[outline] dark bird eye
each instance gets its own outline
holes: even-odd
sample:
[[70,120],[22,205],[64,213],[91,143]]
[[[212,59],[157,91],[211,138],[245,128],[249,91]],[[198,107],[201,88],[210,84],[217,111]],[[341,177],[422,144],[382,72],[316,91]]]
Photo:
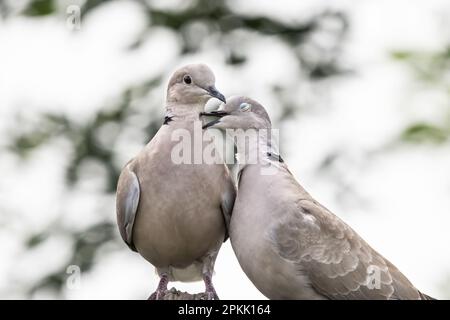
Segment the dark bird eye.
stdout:
[[185,75],[183,79],[184,83],[187,84],[191,84],[192,82],[192,80],[190,76],[189,75]]

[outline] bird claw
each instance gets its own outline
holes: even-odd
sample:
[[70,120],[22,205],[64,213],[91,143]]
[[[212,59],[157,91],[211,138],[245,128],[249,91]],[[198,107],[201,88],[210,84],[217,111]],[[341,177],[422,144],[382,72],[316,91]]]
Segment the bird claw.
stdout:
[[205,291],[205,292],[207,300],[220,300],[216,292],[214,291],[216,290],[209,290]]
[[167,285],[169,281],[168,275],[166,273],[162,273],[160,277],[161,277],[156,291],[153,293],[152,293],[148,299],[149,300],[162,300],[162,298],[166,295],[167,291]]
[[163,296],[164,297],[166,293],[166,291],[161,290],[157,290],[153,293],[152,293],[148,299],[149,300],[162,300]]

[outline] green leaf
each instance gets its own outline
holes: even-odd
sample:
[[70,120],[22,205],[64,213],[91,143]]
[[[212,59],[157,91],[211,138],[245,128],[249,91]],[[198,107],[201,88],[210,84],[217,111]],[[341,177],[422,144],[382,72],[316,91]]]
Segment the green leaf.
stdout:
[[55,12],[56,8],[55,4],[53,0],[33,0],[35,1],[31,1],[27,8],[25,9],[24,14],[30,16],[40,16],[47,15],[51,14]]
[[411,58],[412,54],[411,52],[403,51],[393,51],[395,52],[391,52],[392,59],[393,58],[397,60],[405,60]]
[[438,127],[430,124],[424,123],[417,123],[410,126],[404,130],[401,136],[401,139],[407,142],[416,143],[443,143],[448,139],[449,133],[447,130]]
[[29,248],[32,248],[38,245],[48,238],[48,234],[44,233],[41,233],[33,235],[32,236],[28,238],[26,242],[26,246]]

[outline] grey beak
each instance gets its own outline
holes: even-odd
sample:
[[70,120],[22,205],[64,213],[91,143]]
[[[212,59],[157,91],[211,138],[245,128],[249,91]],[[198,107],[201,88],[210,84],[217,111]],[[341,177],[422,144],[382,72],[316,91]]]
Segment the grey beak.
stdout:
[[209,95],[218,99],[225,103],[226,103],[226,100],[224,95],[217,90],[214,86],[209,86],[206,91],[210,94]]

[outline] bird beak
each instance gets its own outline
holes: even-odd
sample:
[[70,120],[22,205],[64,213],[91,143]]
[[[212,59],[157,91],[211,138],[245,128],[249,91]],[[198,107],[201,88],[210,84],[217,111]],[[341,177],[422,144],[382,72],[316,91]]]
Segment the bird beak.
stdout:
[[218,118],[223,117],[227,115],[229,115],[229,113],[225,111],[219,110],[215,110],[217,111],[206,112],[202,112],[201,111],[200,116],[209,116],[220,117]]
[[226,100],[224,95],[217,90],[214,86],[211,86],[206,89],[208,90],[206,90],[211,97],[214,97],[220,100],[225,103],[226,103]]
[[217,111],[206,112],[202,112],[201,111],[200,116],[211,116],[218,117],[219,119],[214,120],[205,124],[202,128],[205,129],[212,126],[220,122],[220,119],[221,118],[230,114],[229,113],[225,111],[221,110],[215,110]]
[[214,120],[210,122],[209,122],[202,126],[202,129],[206,129],[213,126],[218,123],[220,122],[220,118],[215,120]]

